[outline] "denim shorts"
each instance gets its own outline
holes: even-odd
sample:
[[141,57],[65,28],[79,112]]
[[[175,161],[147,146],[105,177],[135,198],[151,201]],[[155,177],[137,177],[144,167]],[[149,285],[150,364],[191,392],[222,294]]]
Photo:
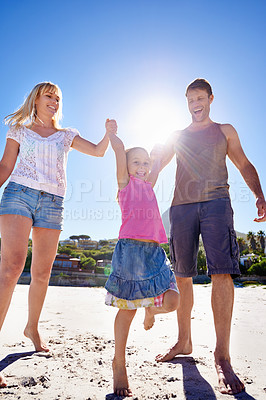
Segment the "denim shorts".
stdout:
[[239,250],[233,223],[233,212],[229,198],[222,198],[203,202],[172,206],[170,209],[170,223],[171,227],[170,238],[170,251],[172,263],[176,276],[183,277],[192,277],[197,275],[197,256],[199,245],[199,235],[201,234],[207,260],[208,275],[219,274],[230,274],[233,278],[240,275],[239,264]]
[[26,186],[10,181],[4,190],[0,206],[0,215],[10,214],[14,215],[27,217],[32,220],[32,226],[59,230],[63,230],[63,197],[55,195],[42,191],[30,188]]
[[175,276],[171,268],[170,263],[163,249],[159,244],[152,242],[146,242],[130,239],[120,239],[115,248],[112,259],[112,271],[106,283],[105,287],[109,293],[120,299],[133,300],[156,297],[170,289],[178,291]]

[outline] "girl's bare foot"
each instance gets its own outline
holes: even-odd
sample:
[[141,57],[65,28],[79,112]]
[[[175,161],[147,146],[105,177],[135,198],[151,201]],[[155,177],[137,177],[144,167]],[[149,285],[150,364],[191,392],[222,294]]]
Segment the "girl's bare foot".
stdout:
[[42,339],[37,330],[33,331],[26,327],[24,331],[24,335],[32,341],[37,352],[44,352],[42,351],[48,352],[49,350],[48,346],[46,344]]
[[0,376],[0,388],[3,388],[7,386],[7,383],[5,379],[1,373]]
[[119,363],[114,359],[112,364],[113,370],[113,390],[116,395],[121,396],[128,397],[132,397],[132,392],[130,388],[129,387],[125,363]]
[[148,330],[152,328],[155,322],[155,320],[154,313],[152,311],[152,307],[146,307],[145,310],[144,327],[145,330]]
[[187,355],[191,354],[192,350],[192,346],[191,342],[185,343],[187,344],[181,344],[181,342],[178,342],[166,352],[163,354],[158,354],[155,359],[158,362],[163,362],[172,360],[175,356],[180,355]]

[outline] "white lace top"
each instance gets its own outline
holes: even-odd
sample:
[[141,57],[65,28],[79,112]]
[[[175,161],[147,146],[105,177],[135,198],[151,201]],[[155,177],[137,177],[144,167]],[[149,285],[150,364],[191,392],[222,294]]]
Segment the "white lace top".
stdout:
[[34,189],[41,190],[60,196],[64,196],[66,189],[66,172],[67,156],[74,138],[79,133],[76,129],[68,128],[62,131],[58,131],[46,138],[42,137],[38,134],[30,129],[23,126],[18,129],[11,128],[7,133],[7,137],[14,140],[19,143],[19,161],[14,171],[11,176],[10,181],[12,181]]

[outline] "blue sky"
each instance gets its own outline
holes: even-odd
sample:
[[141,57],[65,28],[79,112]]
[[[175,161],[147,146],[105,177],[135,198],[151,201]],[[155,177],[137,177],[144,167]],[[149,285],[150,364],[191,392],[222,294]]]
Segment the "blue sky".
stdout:
[[[105,118],[117,118],[120,135],[126,146],[140,145],[150,150],[156,142],[164,143],[172,131],[183,128],[191,122],[184,95],[187,84],[199,76],[211,81],[215,98],[211,108],[211,117],[215,122],[231,123],[237,130],[247,156],[258,170],[262,185],[266,191],[265,144],[265,123],[266,63],[265,40],[266,3],[262,0],[246,1],[226,0],[222,2],[210,1],[129,0],[95,1],[86,0],[9,1],[0,1],[1,78],[0,119],[15,110],[36,83],[49,80],[59,85],[63,93],[63,125],[77,128],[84,137],[94,142],[99,141],[104,133]],[[88,234],[94,239],[117,237],[121,220],[116,199],[115,158],[110,148],[104,158],[98,159],[73,151],[69,154],[68,169],[68,187],[65,204],[65,223],[61,238],[66,238],[73,234]],[[253,222],[256,212],[253,196],[246,186],[239,172],[228,162],[230,188],[235,217],[235,228],[242,232],[266,230],[266,225]],[[174,159],[160,175],[156,188],[160,209],[162,213],[170,206],[174,182],[175,164]],[[0,153],[4,150],[7,127],[2,123],[0,127]]]

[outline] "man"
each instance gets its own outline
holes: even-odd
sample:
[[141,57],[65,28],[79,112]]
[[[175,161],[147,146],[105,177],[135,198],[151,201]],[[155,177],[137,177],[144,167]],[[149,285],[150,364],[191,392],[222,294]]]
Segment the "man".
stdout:
[[187,87],[186,95],[189,111],[192,117],[192,122],[185,130],[176,132],[166,144],[163,167],[169,163],[175,153],[177,162],[176,179],[174,196],[170,212],[171,233],[170,238],[170,251],[180,293],[180,306],[177,312],[179,330],[178,341],[166,354],[156,356],[156,361],[167,361],[179,354],[188,354],[192,352],[191,329],[191,313],[193,305],[193,290],[192,277],[198,273],[196,264],[199,241],[199,235],[201,234],[206,252],[208,272],[212,280],[212,306],[216,336],[216,346],[214,355],[219,384],[220,393],[233,394],[240,392],[244,389],[244,385],[233,371],[230,360],[229,349],[231,322],[234,298],[234,287],[232,278],[240,274],[238,261],[239,255],[233,223],[233,214],[230,202],[227,170],[225,161],[227,155],[239,170],[247,184],[255,196],[258,215],[257,222],[266,221],[266,204],[257,172],[245,155],[240,143],[237,132],[231,125],[214,123],[209,116],[211,104],[214,98],[210,84],[205,79],[197,79]]

